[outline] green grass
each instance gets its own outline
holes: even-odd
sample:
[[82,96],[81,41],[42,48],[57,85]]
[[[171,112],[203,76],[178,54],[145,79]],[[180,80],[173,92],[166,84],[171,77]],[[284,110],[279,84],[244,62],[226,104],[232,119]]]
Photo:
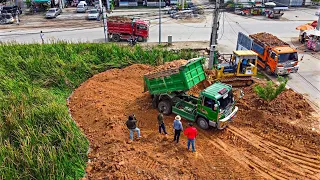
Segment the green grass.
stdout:
[[263,80],[265,79],[269,79],[264,75],[266,74],[264,74],[259,71],[258,70],[257,75],[256,77]]
[[187,59],[197,56],[192,51],[184,51],[173,53],[161,48],[142,49],[139,45],[133,48],[119,46],[112,44],[70,44],[62,42],[42,45],[36,44],[25,45],[17,44],[0,44],[0,128],[0,179],[78,179],[83,177],[87,159],[88,141],[84,135],[69,116],[66,104],[66,99],[75,88],[94,74],[116,67],[124,67],[135,63],[139,63],[155,65],[161,62],[182,58]]

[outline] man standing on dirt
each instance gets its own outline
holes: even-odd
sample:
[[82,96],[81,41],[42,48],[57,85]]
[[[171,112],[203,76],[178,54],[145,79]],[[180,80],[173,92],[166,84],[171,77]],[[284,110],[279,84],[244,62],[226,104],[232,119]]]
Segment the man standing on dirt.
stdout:
[[159,131],[160,135],[161,134],[161,130],[163,130],[164,134],[167,135],[167,134],[163,118],[163,110],[160,110],[160,114],[159,112],[157,119],[158,119]]
[[188,142],[187,147],[189,151],[190,149],[190,144],[192,144],[192,152],[195,152],[195,139],[197,135],[197,130],[195,127],[194,128],[192,123],[188,123],[189,125],[189,127],[185,129],[184,134],[185,135],[186,135],[188,139]]
[[178,114],[175,118],[173,125],[174,131],[174,141],[176,141],[176,143],[179,143],[179,140],[180,134],[183,129],[183,127],[181,122],[181,118]]
[[140,135],[140,129],[136,127],[136,123],[137,121],[134,114],[132,115],[130,115],[126,123],[127,126],[130,131],[130,139],[133,140],[134,131],[136,131],[138,135],[138,138],[142,137]]

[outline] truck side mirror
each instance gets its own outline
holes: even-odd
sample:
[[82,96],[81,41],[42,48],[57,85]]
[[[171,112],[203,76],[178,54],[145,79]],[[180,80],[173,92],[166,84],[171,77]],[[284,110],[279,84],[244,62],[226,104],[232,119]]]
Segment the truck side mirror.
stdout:
[[214,104],[214,111],[216,111],[218,107],[218,105],[216,104]]

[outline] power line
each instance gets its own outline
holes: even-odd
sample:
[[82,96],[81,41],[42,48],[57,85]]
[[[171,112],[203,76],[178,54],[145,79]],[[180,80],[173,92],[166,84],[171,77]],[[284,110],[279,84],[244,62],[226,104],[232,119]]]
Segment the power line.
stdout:
[[226,19],[226,20],[229,25],[234,33],[237,35],[236,31],[235,31],[227,18]]
[[[247,30],[242,27],[239,23],[234,21],[230,18],[231,21],[235,23],[248,34],[250,34]],[[227,15],[226,18],[228,18]],[[237,34],[237,33],[236,32],[236,34]]]

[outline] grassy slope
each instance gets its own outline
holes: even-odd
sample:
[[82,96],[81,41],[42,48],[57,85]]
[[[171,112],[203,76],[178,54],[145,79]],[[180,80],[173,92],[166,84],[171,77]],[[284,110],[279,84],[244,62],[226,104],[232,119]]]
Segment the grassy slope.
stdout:
[[143,50],[140,46],[133,49],[109,44],[76,44],[59,43],[44,45],[35,44],[27,45],[0,45],[0,126],[0,179],[78,179],[84,175],[84,169],[87,158],[88,142],[86,138],[69,116],[65,100],[73,89],[92,75],[113,67],[121,67],[136,63],[155,64],[160,62],[183,58],[188,59],[196,54],[188,52],[170,53],[164,50],[156,49]]

